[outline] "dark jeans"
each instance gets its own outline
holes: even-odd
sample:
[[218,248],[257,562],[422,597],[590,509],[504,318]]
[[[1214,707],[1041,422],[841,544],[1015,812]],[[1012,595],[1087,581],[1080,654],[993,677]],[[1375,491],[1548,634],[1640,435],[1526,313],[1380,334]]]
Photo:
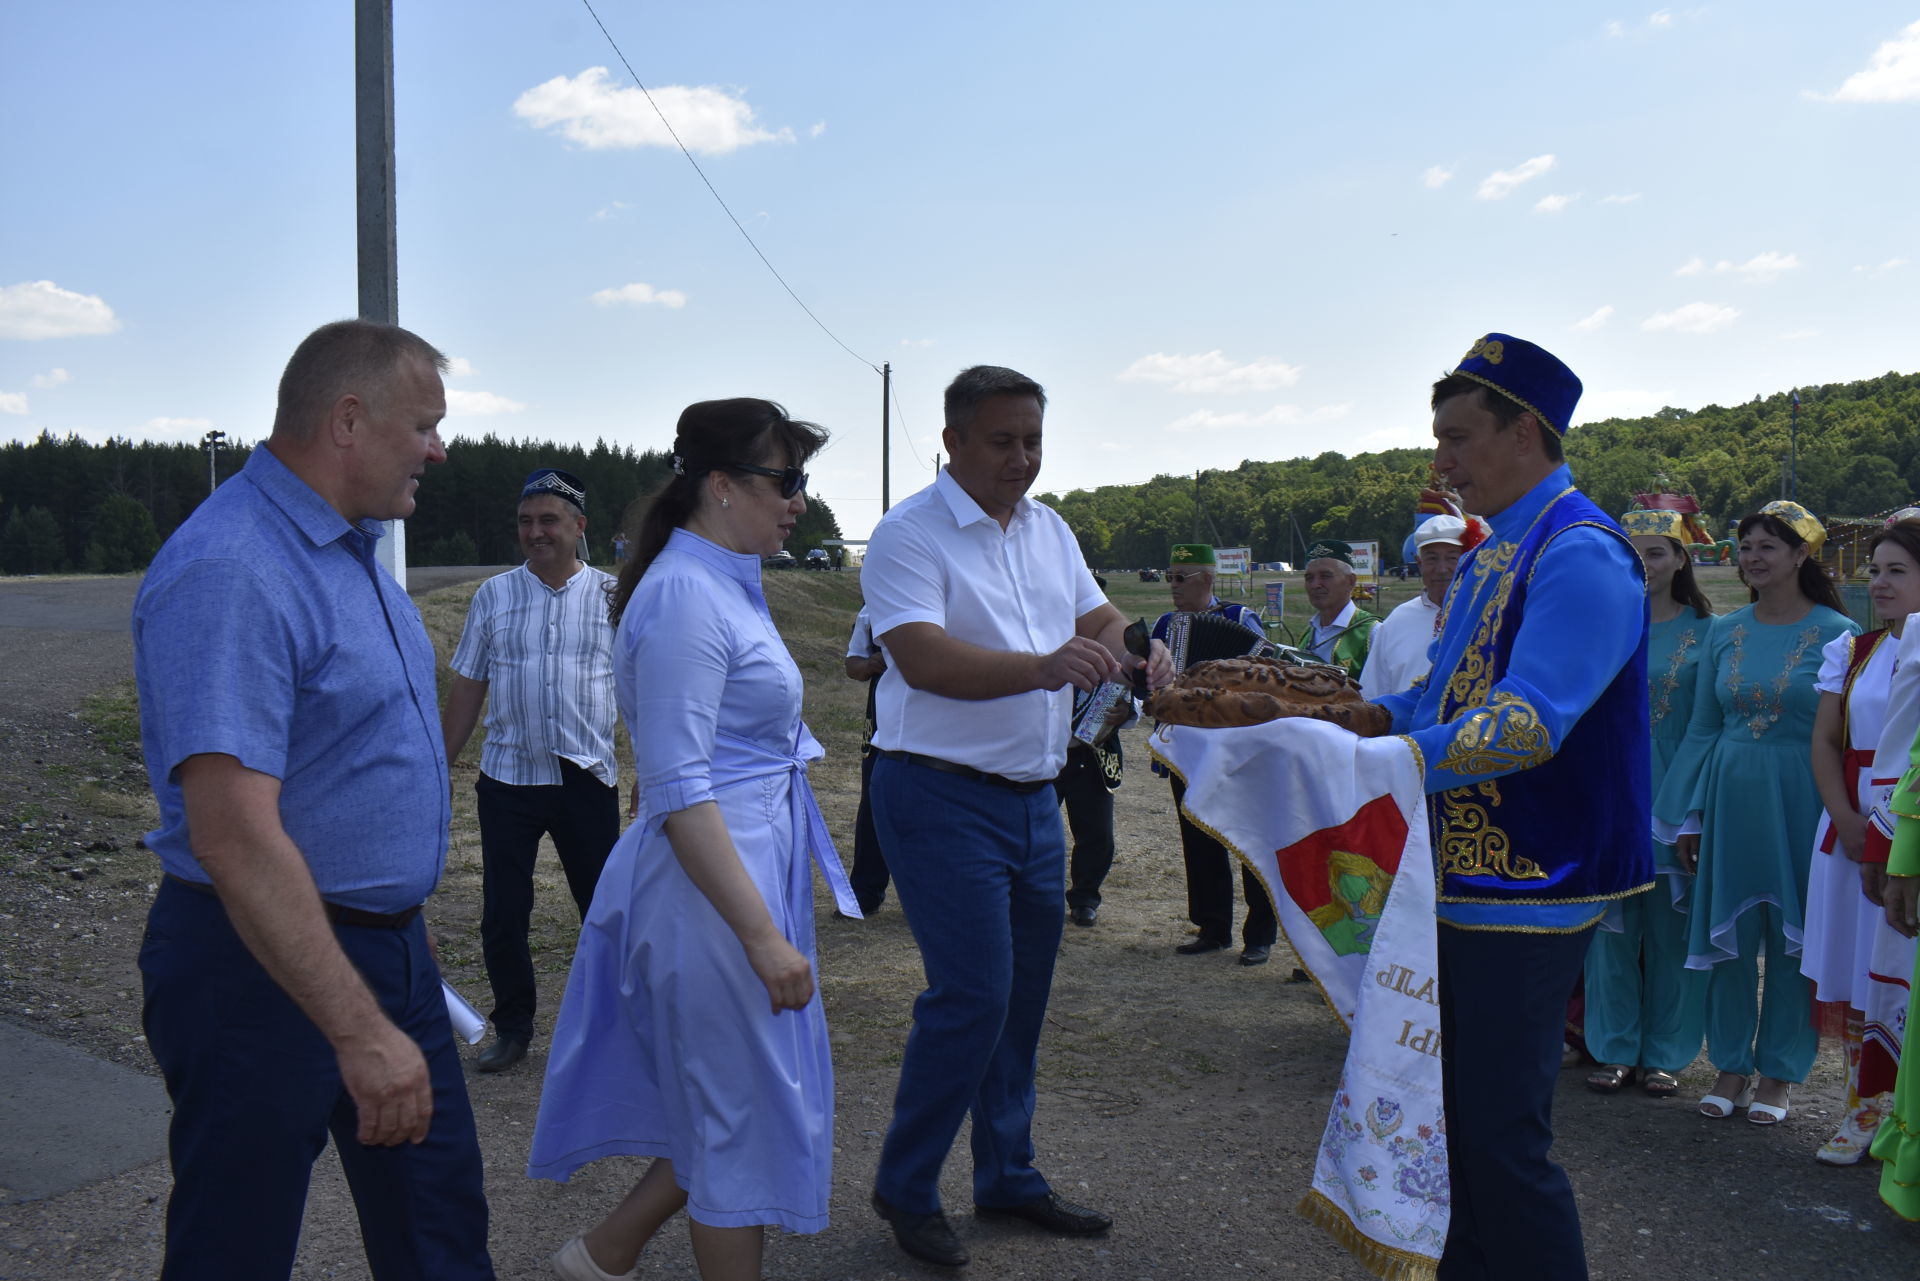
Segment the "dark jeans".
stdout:
[[872,779],[876,823],[890,856],[896,891],[922,957],[928,987],[917,998],[888,1130],[875,1177],[875,1188],[888,1202],[912,1214],[939,1210],[939,1172],[961,1125],[970,1112],[974,1202],[1004,1208],[1046,1195],[1050,1187],[1033,1165],[1032,1125],[1037,1051],[1063,928],[1064,843],[1057,799],[1049,786],[1027,794],[894,759],[877,760]]
[[475,782],[483,864],[482,947],[495,1004],[490,1017],[499,1036],[531,1037],[536,1006],[536,983],[528,942],[533,895],[533,874],[542,835],[551,835],[578,911],[584,921],[601,871],[620,830],[618,792],[570,761],[561,761],[562,784],[522,786],[504,784],[483,774]]
[[869,749],[863,756],[861,767],[861,790],[857,813],[853,863],[848,875],[849,884],[863,912],[871,914],[883,904],[890,881],[890,873],[879,840],[873,816],[870,792],[875,757]]
[[358,1110],[343,1086],[333,1047],[249,953],[216,897],[163,880],[152,908],[139,960],[145,995],[144,1028],[174,1106],[168,1143],[174,1183],[168,1207],[163,1281],[267,1281],[290,1276],[313,1164],[332,1133],[356,1206],[369,1268],[376,1281],[463,1281],[494,1276],[487,1250],[488,1215],[473,1119],[440,985],[420,918],[399,931],[338,925],[335,936],[388,1017],[420,1046],[432,1075],[433,1115],[425,1142],[377,1148],[357,1141]]
[[1579,977],[1594,929],[1570,934],[1539,934],[1464,930],[1442,923],[1437,926],[1444,1095],[1452,1204],[1449,1231],[1439,1268],[1440,1281],[1583,1281],[1588,1275],[1576,1204],[1567,1174],[1550,1159],[1552,1100],[1560,1069],[1568,994]]
[[[1191,822],[1179,808],[1187,788],[1177,776],[1169,776],[1178,820],[1188,885],[1189,918],[1205,937],[1226,942],[1232,939],[1234,856],[1223,845]],[[1243,865],[1240,870],[1247,912],[1242,929],[1243,945],[1271,947],[1277,939],[1277,919],[1266,889],[1252,869]]]
[[1066,903],[1071,907],[1099,907],[1102,901],[1100,890],[1115,858],[1114,803],[1098,758],[1091,749],[1077,744],[1070,746],[1065,766],[1053,785],[1065,812],[1072,838]]

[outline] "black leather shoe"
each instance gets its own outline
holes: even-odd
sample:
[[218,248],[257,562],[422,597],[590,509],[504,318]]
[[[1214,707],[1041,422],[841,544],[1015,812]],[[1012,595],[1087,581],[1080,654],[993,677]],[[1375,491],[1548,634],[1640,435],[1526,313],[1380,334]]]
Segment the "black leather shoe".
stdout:
[[1248,945],[1242,951],[1237,961],[1242,966],[1256,966],[1266,964],[1270,958],[1270,946],[1264,945]]
[[1018,1218],[1055,1234],[1075,1236],[1097,1235],[1108,1230],[1112,1223],[1111,1217],[1099,1211],[1068,1201],[1051,1191],[1045,1195],[1020,1205],[1005,1207],[975,1206],[977,1218]]
[[891,1226],[897,1243],[904,1252],[921,1261],[945,1267],[959,1267],[968,1264],[970,1256],[953,1232],[941,1211],[927,1215],[912,1214],[891,1205],[876,1191],[870,1197],[875,1212]]
[[1176,946],[1175,953],[1183,955],[1199,955],[1224,950],[1230,947],[1230,940],[1210,937],[1203,935],[1183,944]]
[[484,1073],[496,1073],[507,1070],[522,1060],[528,1052],[529,1038],[522,1036],[503,1035],[497,1037],[479,1057],[476,1063],[477,1070]]
[[1081,905],[1070,907],[1069,912],[1069,918],[1074,925],[1083,928],[1090,928],[1096,924],[1098,911],[1097,907]]

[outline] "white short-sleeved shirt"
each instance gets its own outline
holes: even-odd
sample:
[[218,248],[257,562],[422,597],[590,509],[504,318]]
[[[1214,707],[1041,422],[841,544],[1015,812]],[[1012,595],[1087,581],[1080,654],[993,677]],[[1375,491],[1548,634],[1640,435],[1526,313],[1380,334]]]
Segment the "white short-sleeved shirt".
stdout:
[[[1075,635],[1078,620],[1106,603],[1067,524],[1055,511],[1022,497],[1005,531],[943,469],[931,485],[894,507],[874,529],[862,570],[862,585],[873,631],[885,650],[885,635],[904,624],[932,622],[954,638],[986,649],[1043,654],[1054,652]],[[1021,781],[1041,781],[1056,777],[1065,763],[1072,690],[1034,691],[989,700],[957,700],[907,686],[891,654],[878,686],[875,748],[926,755]]]
[[850,637],[846,653],[847,658],[869,658],[875,653],[877,648],[871,623],[870,610],[864,605],[858,612]]
[[1440,608],[1423,593],[1395,608],[1370,634],[1367,658],[1360,679],[1362,693],[1368,698],[1405,691],[1416,680],[1428,673],[1431,665],[1430,652]]
[[473,599],[459,644],[449,666],[463,677],[488,683],[486,729],[481,771],[498,782],[520,786],[561,784],[560,759],[570,760],[610,787],[618,783],[613,738],[617,712],[612,671],[613,628],[609,620],[607,589],[612,577],[584,565],[559,589],[551,588],[524,565],[483,582]]

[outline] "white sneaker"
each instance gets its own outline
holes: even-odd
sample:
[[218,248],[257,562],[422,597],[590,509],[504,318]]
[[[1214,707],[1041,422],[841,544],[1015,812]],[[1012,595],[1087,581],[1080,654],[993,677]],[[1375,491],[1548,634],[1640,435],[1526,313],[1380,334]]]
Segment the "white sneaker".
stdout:
[[612,1274],[602,1271],[593,1260],[584,1243],[583,1235],[575,1235],[550,1260],[554,1273],[564,1281],[636,1281],[640,1274],[637,1260],[632,1269],[622,1274]]

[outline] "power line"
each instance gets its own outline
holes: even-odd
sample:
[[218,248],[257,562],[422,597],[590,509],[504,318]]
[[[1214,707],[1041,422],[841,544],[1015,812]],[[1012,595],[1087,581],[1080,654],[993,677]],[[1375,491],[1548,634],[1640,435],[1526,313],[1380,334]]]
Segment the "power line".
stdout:
[[713,197],[762,263],[802,311],[834,342],[851,356],[877,374],[881,372],[879,367],[857,353],[828,328],[783,278],[735,215],[684,144],[643,83],[593,7],[591,0],[581,1],[633,81],[659,117],[675,143]]

